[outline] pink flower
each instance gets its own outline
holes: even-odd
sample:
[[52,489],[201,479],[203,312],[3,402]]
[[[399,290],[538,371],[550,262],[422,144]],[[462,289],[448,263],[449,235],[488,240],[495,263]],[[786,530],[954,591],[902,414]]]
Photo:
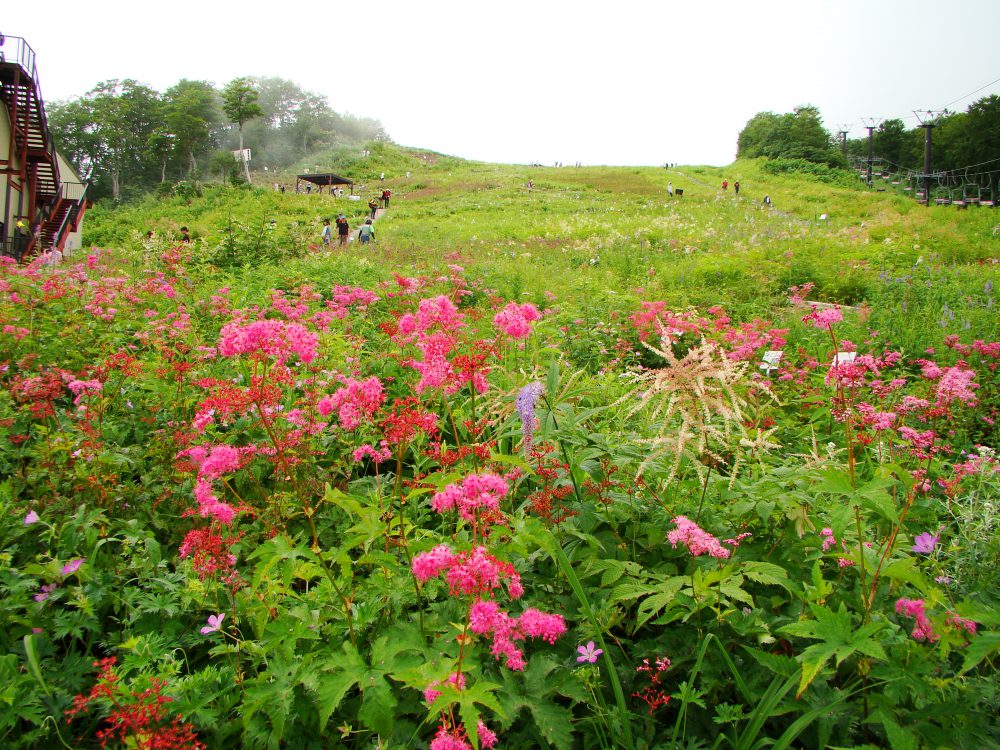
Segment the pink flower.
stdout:
[[200,629],[201,634],[206,635],[220,630],[223,621],[225,617],[225,613],[221,613],[217,615],[210,615],[207,619],[208,624]]
[[432,578],[437,576],[451,565],[454,559],[454,555],[447,545],[441,544],[427,552],[420,553],[413,558],[412,565],[413,574],[417,580],[423,583]]
[[39,521],[40,519],[39,515],[34,510],[30,510],[23,520],[23,525],[31,525]]
[[481,747],[487,750],[494,747],[494,746],[497,741],[497,735],[492,731],[480,720],[477,723],[477,735]]
[[934,633],[932,624],[925,614],[925,601],[918,599],[899,598],[896,603],[896,612],[914,618],[916,622],[911,636],[916,640],[931,642],[938,640],[940,636]]
[[345,430],[353,430],[360,426],[363,419],[370,419],[384,401],[383,385],[377,377],[371,377],[362,381],[351,378],[345,378],[345,385],[331,395],[323,397],[316,406],[319,413],[325,416],[337,410],[340,426]]
[[580,645],[577,649],[580,655],[576,658],[578,663],[588,662],[593,664],[597,662],[598,657],[603,653],[603,649],[595,649],[595,645],[594,641],[590,641],[584,646]]
[[495,512],[499,512],[499,503],[507,494],[509,487],[508,482],[501,477],[490,474],[466,476],[460,485],[449,485],[442,491],[434,495],[431,501],[431,506],[438,514],[453,509],[457,509],[461,518],[474,523],[477,519],[477,513],[482,509]]
[[822,550],[826,551],[831,547],[835,546],[836,542],[832,529],[828,527],[822,529],[820,533],[824,538],[822,545]]
[[944,371],[937,385],[937,401],[939,405],[945,406],[956,400],[973,406],[977,399],[973,391],[980,386],[972,382],[975,378],[975,372],[970,369],[962,369],[958,367],[951,367]]
[[500,312],[494,318],[494,325],[503,332],[515,339],[525,339],[531,334],[531,323],[540,318],[541,314],[533,304],[527,303],[521,305],[511,302]]
[[914,538],[914,544],[911,551],[921,554],[929,554],[933,552],[938,542],[938,535],[933,535],[929,532],[923,532]]
[[835,323],[842,321],[843,317],[839,306],[823,309],[818,308],[814,305],[811,313],[802,318],[803,322],[811,321],[815,327],[829,329]]
[[227,324],[221,331],[218,349],[221,355],[227,357],[249,354],[268,357],[282,361],[297,353],[302,363],[310,363],[317,355],[318,337],[300,324],[274,320],[259,320],[245,325],[238,321]]
[[724,548],[715,537],[702,530],[698,525],[683,516],[678,516],[673,520],[677,528],[668,533],[668,540],[675,548],[679,542],[687,546],[692,556],[699,556],[706,553],[713,557],[724,559],[730,557],[730,551]]
[[60,573],[64,576],[70,575],[76,572],[82,566],[85,561],[83,558],[75,558],[63,566]]

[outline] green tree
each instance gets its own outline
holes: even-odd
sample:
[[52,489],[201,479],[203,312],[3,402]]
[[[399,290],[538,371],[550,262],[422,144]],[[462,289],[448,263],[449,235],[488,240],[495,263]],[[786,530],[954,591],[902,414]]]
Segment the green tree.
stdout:
[[162,125],[163,112],[159,92],[132,79],[113,79],[100,83],[83,97],[63,105],[50,108],[50,122],[57,143],[77,169],[82,178],[91,180],[99,185],[98,194],[105,188],[115,200],[119,200],[126,185],[142,188],[150,179],[149,163],[143,158],[146,141],[153,130]]
[[[222,108],[229,120],[238,125],[239,135],[239,146],[241,155],[244,149],[243,129],[246,122],[263,115],[263,111],[258,103],[259,95],[252,82],[246,78],[237,78],[227,84],[222,93]],[[252,182],[249,170],[248,160],[242,159],[244,175],[248,183]]]
[[208,82],[183,79],[165,92],[167,129],[174,135],[177,152],[187,158],[187,176],[192,175],[197,168],[197,158],[210,150],[215,128],[221,120],[217,91]]
[[738,136],[738,158],[753,158],[757,157],[799,159],[838,166],[842,165],[842,157],[834,145],[830,135],[823,126],[819,110],[811,105],[803,105],[795,108],[793,112],[780,115],[770,112],[759,113],[750,120]]

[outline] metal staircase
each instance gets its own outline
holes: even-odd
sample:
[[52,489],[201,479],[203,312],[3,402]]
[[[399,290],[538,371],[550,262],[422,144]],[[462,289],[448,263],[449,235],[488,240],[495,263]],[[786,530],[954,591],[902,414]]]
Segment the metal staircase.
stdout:
[[70,198],[67,187],[79,183],[65,183],[61,180],[58,160],[48,125],[36,67],[34,50],[21,37],[5,37],[0,48],[0,100],[6,108],[10,123],[10,137],[7,149],[0,147],[0,174],[5,175],[12,188],[21,193],[25,202],[22,214],[28,218],[32,226],[40,224],[41,232],[28,238],[27,246],[19,248],[19,255],[27,257],[47,249],[63,249],[68,235],[77,228],[86,206],[85,198]]

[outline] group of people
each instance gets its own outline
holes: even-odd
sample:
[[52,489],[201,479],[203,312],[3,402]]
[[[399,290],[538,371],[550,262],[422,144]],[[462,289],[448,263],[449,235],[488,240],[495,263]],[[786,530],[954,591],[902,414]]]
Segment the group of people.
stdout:
[[[739,194],[741,185],[739,181],[735,181],[733,184],[735,194]],[[729,184],[728,180],[724,179],[721,186],[723,191],[728,191]]]
[[[336,219],[336,227],[338,239],[338,247],[343,247],[347,245],[350,233],[349,221],[344,214],[340,214]],[[362,243],[367,243],[375,240],[375,236],[372,217],[368,217],[358,231],[358,240]],[[325,218],[323,224],[321,235],[323,246],[327,248],[331,247],[333,243],[333,229],[330,218]]]
[[388,209],[391,196],[391,191],[387,189],[384,189],[379,196],[374,196],[369,200],[368,205],[370,212],[370,218],[374,221],[379,208]]

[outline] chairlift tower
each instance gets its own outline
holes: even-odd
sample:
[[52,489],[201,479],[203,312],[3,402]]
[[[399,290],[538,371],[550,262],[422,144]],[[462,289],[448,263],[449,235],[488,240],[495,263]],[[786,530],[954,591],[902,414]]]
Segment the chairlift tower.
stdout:
[[928,111],[914,111],[914,114],[925,131],[924,174],[923,172],[925,205],[929,207],[931,203],[930,191],[931,177],[932,135],[932,130],[937,124],[943,112]]
[[875,128],[880,124],[880,118],[870,117],[862,118],[862,124],[868,131],[868,139],[869,143],[867,165],[867,183],[870,188],[873,183],[873,176],[872,172],[873,160],[873,135]]
[[847,137],[849,130],[849,125],[845,124],[841,124],[838,133],[841,139],[841,148],[843,157],[846,163],[848,157],[847,154]]

